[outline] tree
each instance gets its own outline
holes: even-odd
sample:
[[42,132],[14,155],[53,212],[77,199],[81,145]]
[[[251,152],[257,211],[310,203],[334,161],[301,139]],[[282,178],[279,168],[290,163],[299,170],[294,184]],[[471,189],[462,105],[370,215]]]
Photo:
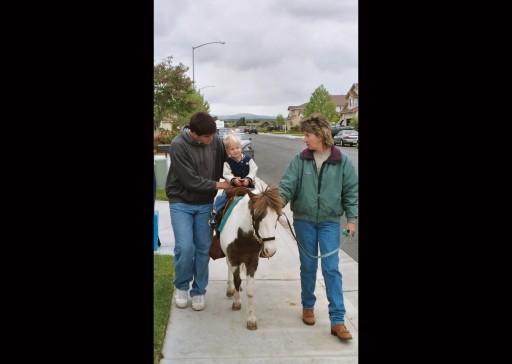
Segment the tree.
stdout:
[[190,118],[195,112],[204,111],[210,113],[210,106],[208,102],[204,100],[203,96],[198,92],[195,91],[187,97],[187,102],[194,107],[189,111],[185,111],[178,115],[178,120],[177,124],[181,126],[189,124]]
[[358,115],[355,115],[350,121],[350,125],[356,129],[357,131],[358,129],[359,122],[358,118]]
[[184,75],[188,68],[181,63],[176,66],[172,66],[172,55],[165,60],[154,66],[154,129],[158,129],[164,117],[175,115],[183,115],[193,111],[197,105],[197,101],[195,97],[190,96],[195,93],[190,78]]
[[337,123],[339,116],[336,110],[336,105],[332,99],[329,93],[322,84],[320,86],[315,89],[311,96],[309,101],[304,110],[304,117],[307,117],[314,113],[322,114],[324,116],[332,122]]
[[281,126],[284,125],[285,121],[284,116],[283,118],[282,114],[278,114],[276,118],[276,121],[277,127],[278,125],[281,130]]

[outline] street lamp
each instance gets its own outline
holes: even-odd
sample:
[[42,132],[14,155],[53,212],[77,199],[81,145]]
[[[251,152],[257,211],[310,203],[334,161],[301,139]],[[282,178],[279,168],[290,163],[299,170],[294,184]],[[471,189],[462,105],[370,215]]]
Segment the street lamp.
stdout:
[[200,94],[200,90],[208,87],[216,87],[212,85],[207,85],[209,86],[205,86],[198,89],[198,93]]
[[226,42],[218,41],[213,41],[215,42],[210,42],[202,44],[198,46],[193,46],[192,48],[193,64],[192,69],[193,67],[193,83],[195,89],[195,81],[194,64],[194,50],[197,48],[201,47],[205,45],[217,43],[224,45],[225,43]]

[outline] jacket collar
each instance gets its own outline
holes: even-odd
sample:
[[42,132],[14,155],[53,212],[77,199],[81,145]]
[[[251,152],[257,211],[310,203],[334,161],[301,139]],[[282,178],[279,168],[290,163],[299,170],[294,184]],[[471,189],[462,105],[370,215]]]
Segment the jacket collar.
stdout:
[[[342,161],[342,154],[340,150],[334,146],[332,146],[331,149],[331,153],[329,157],[327,158],[326,162],[333,163],[337,163]],[[300,158],[304,160],[305,159],[314,159],[313,151],[306,148],[300,154]]]

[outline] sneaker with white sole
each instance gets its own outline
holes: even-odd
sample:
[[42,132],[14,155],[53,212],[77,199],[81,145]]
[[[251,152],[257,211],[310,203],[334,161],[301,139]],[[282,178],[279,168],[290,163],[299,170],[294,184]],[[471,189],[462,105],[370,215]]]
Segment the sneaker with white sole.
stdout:
[[176,288],[175,291],[175,303],[178,308],[184,308],[187,306],[188,296],[188,292],[183,290],[180,290]]
[[214,210],[213,210],[210,215],[209,221],[208,223],[210,227],[215,228],[217,224],[217,220],[216,222],[217,216],[217,212]]
[[205,307],[206,306],[205,297],[204,295],[197,295],[192,297],[192,308],[197,311],[203,310]]

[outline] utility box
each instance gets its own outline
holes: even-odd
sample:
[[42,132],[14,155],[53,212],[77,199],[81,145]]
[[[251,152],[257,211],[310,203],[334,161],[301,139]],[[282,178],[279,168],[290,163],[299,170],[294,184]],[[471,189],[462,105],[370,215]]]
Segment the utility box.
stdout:
[[154,162],[154,167],[156,182],[157,187],[160,188],[164,188],[165,186],[168,171],[167,160],[168,159],[155,159]]
[[156,209],[154,212],[154,221],[153,225],[154,229],[154,251],[157,251],[158,247],[158,223],[159,213]]

